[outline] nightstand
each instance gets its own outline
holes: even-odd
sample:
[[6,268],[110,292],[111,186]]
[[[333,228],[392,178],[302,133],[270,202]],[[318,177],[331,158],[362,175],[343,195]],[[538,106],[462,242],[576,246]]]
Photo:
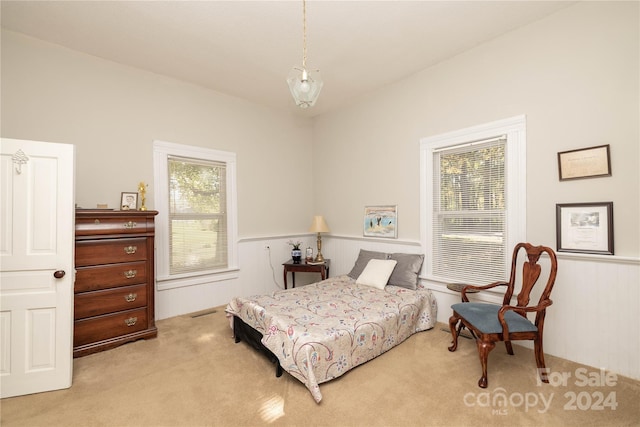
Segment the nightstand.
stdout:
[[292,279],[292,288],[295,288],[295,272],[316,273],[321,273],[321,280],[325,280],[329,275],[330,263],[330,259],[325,259],[323,264],[307,264],[304,262],[294,264],[292,259],[284,263],[283,262],[284,270],[283,268],[284,282],[284,289],[287,289],[287,273],[291,271]]

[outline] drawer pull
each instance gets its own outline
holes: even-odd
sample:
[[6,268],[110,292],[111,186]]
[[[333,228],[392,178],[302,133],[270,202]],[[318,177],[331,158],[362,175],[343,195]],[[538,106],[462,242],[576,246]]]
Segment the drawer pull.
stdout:
[[135,325],[137,321],[137,317],[131,317],[129,318],[124,320],[125,324],[130,327]]
[[94,224],[98,225],[100,224],[100,220],[99,219],[95,219],[94,222]]
[[125,254],[135,254],[137,250],[137,246],[128,246],[124,247]]
[[129,270],[124,272],[124,276],[128,279],[135,278],[137,274],[137,270]]
[[136,222],[132,221],[128,221],[128,222],[124,224],[124,228],[129,229],[135,228],[137,224]]
[[134,302],[137,298],[137,294],[135,293],[131,293],[129,294],[124,296],[124,299],[128,302]]

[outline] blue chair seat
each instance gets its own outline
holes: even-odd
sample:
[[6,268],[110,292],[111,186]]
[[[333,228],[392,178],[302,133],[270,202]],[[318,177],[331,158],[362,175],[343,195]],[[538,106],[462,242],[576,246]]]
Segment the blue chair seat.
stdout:
[[[487,334],[502,333],[502,327],[498,319],[498,312],[502,306],[494,304],[470,302],[453,304],[451,308],[470,324],[476,328],[481,332]],[[539,329],[527,318],[521,316],[513,311],[510,310],[505,313],[505,319],[510,333],[517,332],[534,332]]]

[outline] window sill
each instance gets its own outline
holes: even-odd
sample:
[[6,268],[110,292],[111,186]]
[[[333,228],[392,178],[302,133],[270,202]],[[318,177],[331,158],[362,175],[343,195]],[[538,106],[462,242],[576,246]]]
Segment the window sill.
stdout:
[[158,277],[156,281],[156,287],[158,291],[173,289],[182,287],[195,286],[213,282],[237,279],[239,275],[239,269],[235,268],[231,268],[226,270],[222,270],[210,273],[204,274],[183,275],[180,277],[172,277],[168,276],[164,277]]

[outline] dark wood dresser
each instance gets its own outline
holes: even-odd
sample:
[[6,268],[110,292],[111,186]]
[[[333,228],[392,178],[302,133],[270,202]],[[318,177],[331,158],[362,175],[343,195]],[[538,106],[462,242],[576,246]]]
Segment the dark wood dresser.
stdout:
[[157,211],[76,210],[75,239],[75,258],[76,276],[74,290],[74,343],[73,356],[77,357],[112,348],[136,340],[157,337],[154,315],[154,220]]

